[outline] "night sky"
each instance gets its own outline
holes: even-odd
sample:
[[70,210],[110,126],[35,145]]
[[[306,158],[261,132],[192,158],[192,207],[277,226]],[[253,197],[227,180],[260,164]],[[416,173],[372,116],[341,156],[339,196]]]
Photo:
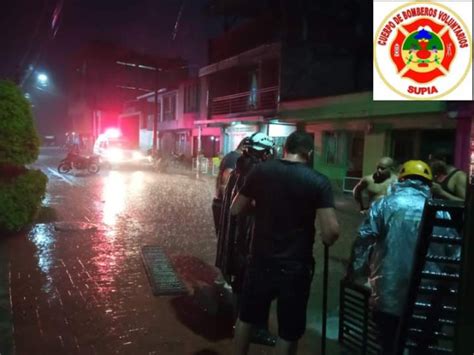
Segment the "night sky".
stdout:
[[[167,57],[179,56],[187,60],[194,71],[207,63],[207,39],[219,33],[221,25],[218,18],[208,16],[204,10],[207,0],[64,0],[57,32],[54,37],[51,27],[52,15],[61,0],[14,0],[0,6],[0,79],[7,78],[15,79],[18,75],[20,67],[25,69],[32,64],[37,71],[44,71],[49,75],[51,84],[46,90],[39,90],[35,87],[33,74],[24,84],[23,90],[30,93],[38,128],[42,134],[55,134],[66,131],[69,125],[65,120],[67,86],[65,80],[67,73],[67,64],[73,54],[90,40],[103,40],[112,42],[143,53]],[[173,41],[173,30],[181,7],[184,2],[176,36]]]

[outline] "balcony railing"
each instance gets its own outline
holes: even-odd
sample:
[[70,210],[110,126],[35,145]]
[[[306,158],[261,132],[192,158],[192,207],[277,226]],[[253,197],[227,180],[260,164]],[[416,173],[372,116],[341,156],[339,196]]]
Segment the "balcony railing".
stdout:
[[224,96],[213,98],[211,102],[211,115],[215,115],[246,112],[251,111],[269,110],[276,109],[278,97],[278,86],[273,86],[254,91],[250,91]]

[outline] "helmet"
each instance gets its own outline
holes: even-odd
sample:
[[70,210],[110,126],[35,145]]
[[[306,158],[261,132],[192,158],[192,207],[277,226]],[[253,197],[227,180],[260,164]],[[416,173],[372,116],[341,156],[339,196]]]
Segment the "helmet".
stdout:
[[268,136],[267,135],[260,132],[257,132],[253,134],[248,138],[247,146],[255,150],[260,151],[271,149],[274,145],[274,143],[272,139]]
[[420,160],[411,160],[404,163],[400,171],[399,175],[399,179],[403,179],[408,177],[413,176],[421,177],[431,182],[433,178],[431,170],[429,166],[424,162]]

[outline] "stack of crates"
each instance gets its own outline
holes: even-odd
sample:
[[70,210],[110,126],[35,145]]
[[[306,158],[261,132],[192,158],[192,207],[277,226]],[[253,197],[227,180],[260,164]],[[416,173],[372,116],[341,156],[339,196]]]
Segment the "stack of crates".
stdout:
[[339,341],[345,350],[350,354],[372,355],[379,354],[380,348],[377,343],[377,334],[375,325],[371,319],[371,313],[369,306],[370,289],[362,285],[355,284],[344,280],[340,282],[340,303],[339,326]]

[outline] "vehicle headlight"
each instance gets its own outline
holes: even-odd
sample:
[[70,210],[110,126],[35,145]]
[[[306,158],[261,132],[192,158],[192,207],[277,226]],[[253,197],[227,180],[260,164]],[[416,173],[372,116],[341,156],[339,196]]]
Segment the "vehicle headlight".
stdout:
[[111,149],[106,152],[106,156],[109,161],[115,162],[119,162],[123,160],[124,156],[123,151],[119,149]]
[[144,156],[141,152],[137,151],[134,151],[132,156],[134,160],[140,160],[144,158]]

